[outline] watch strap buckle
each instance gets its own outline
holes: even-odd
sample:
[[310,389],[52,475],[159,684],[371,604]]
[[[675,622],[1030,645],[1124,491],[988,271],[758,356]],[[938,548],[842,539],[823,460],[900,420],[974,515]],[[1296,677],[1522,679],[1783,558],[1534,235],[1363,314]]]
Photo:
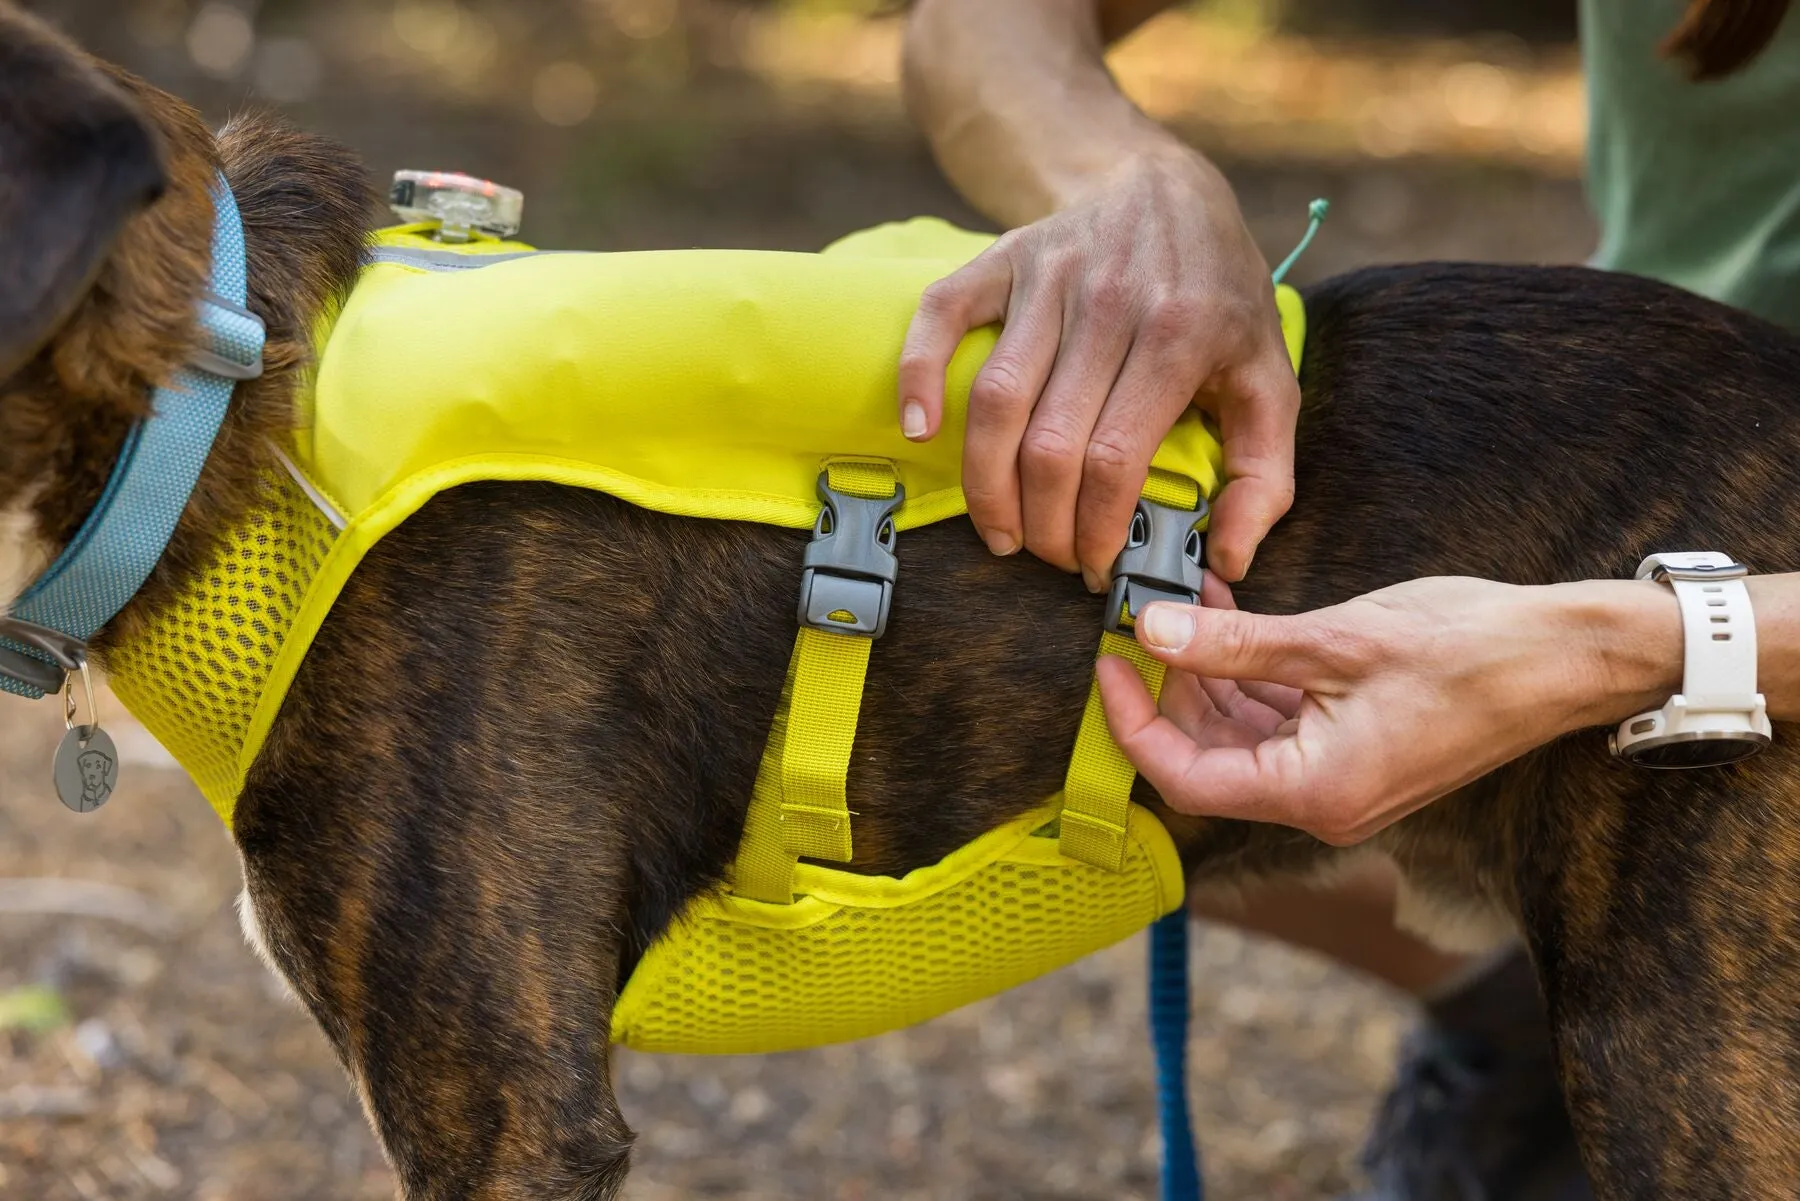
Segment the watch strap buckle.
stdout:
[[1719,552],[1666,552],[1647,556],[1638,567],[1634,578],[1641,580],[1678,580],[1701,581],[1747,578],[1749,570],[1746,566]]

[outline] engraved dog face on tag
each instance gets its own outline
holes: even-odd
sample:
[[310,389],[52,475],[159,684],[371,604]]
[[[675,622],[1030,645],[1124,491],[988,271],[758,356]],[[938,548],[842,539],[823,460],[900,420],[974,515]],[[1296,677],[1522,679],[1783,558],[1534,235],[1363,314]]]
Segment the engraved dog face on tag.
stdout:
[[119,765],[117,751],[109,735],[95,725],[78,725],[68,730],[57,748],[53,768],[54,787],[63,804],[71,810],[80,813],[92,812],[107,802],[118,783]]

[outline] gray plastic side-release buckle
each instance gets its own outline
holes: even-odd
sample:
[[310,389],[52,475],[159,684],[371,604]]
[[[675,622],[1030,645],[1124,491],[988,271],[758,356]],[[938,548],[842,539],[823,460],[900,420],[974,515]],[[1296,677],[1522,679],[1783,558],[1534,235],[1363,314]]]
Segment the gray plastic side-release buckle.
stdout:
[[904,488],[897,482],[892,497],[861,498],[831,489],[826,472],[820,474],[816,490],[823,505],[805,554],[797,621],[804,626],[831,632],[879,637],[884,633],[898,569],[894,515],[904,500]]
[[1164,601],[1197,604],[1204,575],[1202,526],[1210,511],[1203,497],[1195,510],[1175,508],[1140,498],[1133,516],[1126,546],[1115,560],[1105,616],[1105,629],[1129,635],[1133,632],[1136,616],[1151,602]]

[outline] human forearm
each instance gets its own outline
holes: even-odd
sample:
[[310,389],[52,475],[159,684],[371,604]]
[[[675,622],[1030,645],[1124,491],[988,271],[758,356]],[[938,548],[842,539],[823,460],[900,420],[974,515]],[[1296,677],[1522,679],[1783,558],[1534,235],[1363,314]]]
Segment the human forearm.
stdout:
[[1199,157],[1144,114],[1119,91],[1104,63],[1104,45],[1164,6],[1162,0],[919,0],[908,26],[904,64],[907,100],[946,174],[971,202],[1005,226],[1024,225],[1064,207],[1126,164],[1166,159],[1184,171],[1211,170]]
[[1758,634],[1758,687],[1765,694],[1770,718],[1785,721],[1800,720],[1800,574],[1787,574],[1749,577],[1748,583]]

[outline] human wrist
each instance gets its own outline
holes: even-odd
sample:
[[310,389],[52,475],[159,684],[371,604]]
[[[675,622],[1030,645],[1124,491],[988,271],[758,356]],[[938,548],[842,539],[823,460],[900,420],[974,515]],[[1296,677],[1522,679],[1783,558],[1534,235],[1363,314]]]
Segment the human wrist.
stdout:
[[1572,691],[1564,699],[1567,711],[1566,729],[1615,723],[1640,712],[1660,706],[1681,689],[1684,666],[1684,636],[1679,605],[1669,587],[1650,581],[1624,580],[1589,580],[1547,587],[1555,622],[1573,652],[1564,682]]
[[1148,179],[1203,195],[1210,204],[1219,194],[1230,200],[1232,195],[1228,181],[1205,156],[1133,110],[1138,123],[1150,128],[1131,128],[1127,135],[1096,139],[1089,150],[1070,145],[1054,162],[1046,163],[1039,183],[1053,212],[1073,207],[1110,190]]

